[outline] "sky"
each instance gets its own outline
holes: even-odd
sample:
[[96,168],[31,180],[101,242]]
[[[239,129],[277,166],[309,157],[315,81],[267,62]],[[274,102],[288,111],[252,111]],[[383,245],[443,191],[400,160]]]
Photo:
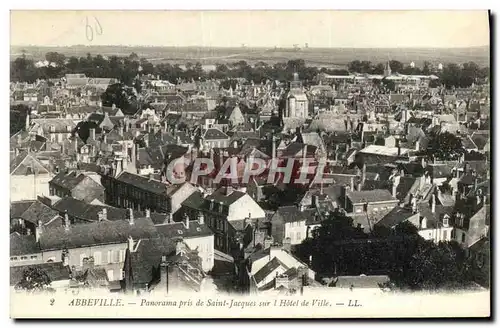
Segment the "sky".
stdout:
[[489,45],[489,27],[487,11],[325,11],[11,11],[11,45],[61,46],[80,45],[180,46],[239,47],[244,44],[248,47],[291,47],[295,44],[302,46],[307,42],[309,47],[360,48],[388,48],[405,47],[442,48],[484,46]]

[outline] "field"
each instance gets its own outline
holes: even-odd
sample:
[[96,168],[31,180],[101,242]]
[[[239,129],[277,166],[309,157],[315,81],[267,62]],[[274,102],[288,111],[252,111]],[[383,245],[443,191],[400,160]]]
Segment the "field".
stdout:
[[123,56],[134,52],[154,63],[165,62],[183,64],[190,62],[199,62],[205,65],[213,65],[217,63],[229,63],[244,60],[251,64],[260,61],[272,64],[279,62],[285,62],[291,59],[304,59],[308,65],[323,67],[343,67],[349,62],[355,60],[367,60],[375,63],[384,62],[388,60],[397,60],[407,64],[413,61],[417,65],[421,65],[425,60],[435,64],[441,63],[445,64],[449,62],[460,63],[473,61],[482,66],[488,66],[490,61],[490,52],[489,47],[459,48],[437,48],[433,49],[411,48],[372,49],[368,48],[304,48],[299,50],[280,48],[232,48],[166,47],[86,46],[59,47],[11,46],[11,59],[19,57],[24,49],[27,57],[37,60],[44,58],[45,53],[55,51],[70,56],[84,56],[88,53],[95,55],[100,54],[104,56],[118,55]]

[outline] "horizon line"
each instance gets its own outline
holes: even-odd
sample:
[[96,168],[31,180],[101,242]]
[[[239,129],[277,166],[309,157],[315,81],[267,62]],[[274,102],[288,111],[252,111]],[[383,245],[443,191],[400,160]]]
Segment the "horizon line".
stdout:
[[[133,45],[113,44],[109,45],[101,44],[88,45],[82,44],[60,45],[48,45],[26,44],[19,44],[15,45],[11,44],[10,47],[34,47],[57,48],[84,47],[133,47],[156,48],[218,48],[227,49],[231,48],[244,49],[250,49],[261,48],[273,50],[276,49],[290,49],[292,50],[297,49],[292,46],[249,46],[242,47],[240,46],[215,46],[193,45],[185,45],[181,46],[169,45]],[[490,43],[485,45],[469,46],[447,47],[425,46],[415,46],[393,47],[367,47],[345,46],[330,47],[328,46],[317,46],[299,47],[298,49],[304,50],[305,49],[469,49],[490,47]]]

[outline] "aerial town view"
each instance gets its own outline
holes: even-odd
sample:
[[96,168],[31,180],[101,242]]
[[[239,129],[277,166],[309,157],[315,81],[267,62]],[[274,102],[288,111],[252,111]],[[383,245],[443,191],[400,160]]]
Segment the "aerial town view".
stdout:
[[11,45],[10,80],[10,285],[12,292],[44,292],[93,290],[134,295],[174,295],[181,292],[233,295],[302,295],[310,292],[366,289],[379,292],[414,291],[490,290],[490,81],[489,34],[482,45],[447,45],[434,51],[429,48],[402,50],[396,45],[367,46],[362,49],[305,39],[271,46],[243,39],[229,47],[209,46],[206,39],[196,48],[192,44],[124,46],[94,43],[112,33],[104,15],[97,12],[78,27],[78,41],[58,46],[25,41]]

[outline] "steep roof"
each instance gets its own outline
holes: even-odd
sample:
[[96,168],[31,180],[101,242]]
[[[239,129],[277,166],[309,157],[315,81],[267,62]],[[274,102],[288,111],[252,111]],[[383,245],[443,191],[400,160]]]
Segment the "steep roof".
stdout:
[[178,238],[195,238],[209,236],[214,234],[212,230],[205,224],[200,224],[198,221],[192,220],[189,223],[189,229],[184,222],[180,222],[163,224],[156,225],[159,234],[171,239]]
[[76,248],[101,245],[121,243],[126,243],[130,235],[134,240],[154,238],[158,236],[157,231],[151,219],[145,218],[134,219],[135,223],[131,225],[128,220],[104,221],[72,225],[67,231],[64,227],[60,227],[43,231],[40,238],[40,248],[45,251],[68,248]]
[[39,245],[36,241],[35,236],[31,235],[21,235],[18,233],[11,233],[10,236],[10,256],[16,256],[34,254],[41,252]]

